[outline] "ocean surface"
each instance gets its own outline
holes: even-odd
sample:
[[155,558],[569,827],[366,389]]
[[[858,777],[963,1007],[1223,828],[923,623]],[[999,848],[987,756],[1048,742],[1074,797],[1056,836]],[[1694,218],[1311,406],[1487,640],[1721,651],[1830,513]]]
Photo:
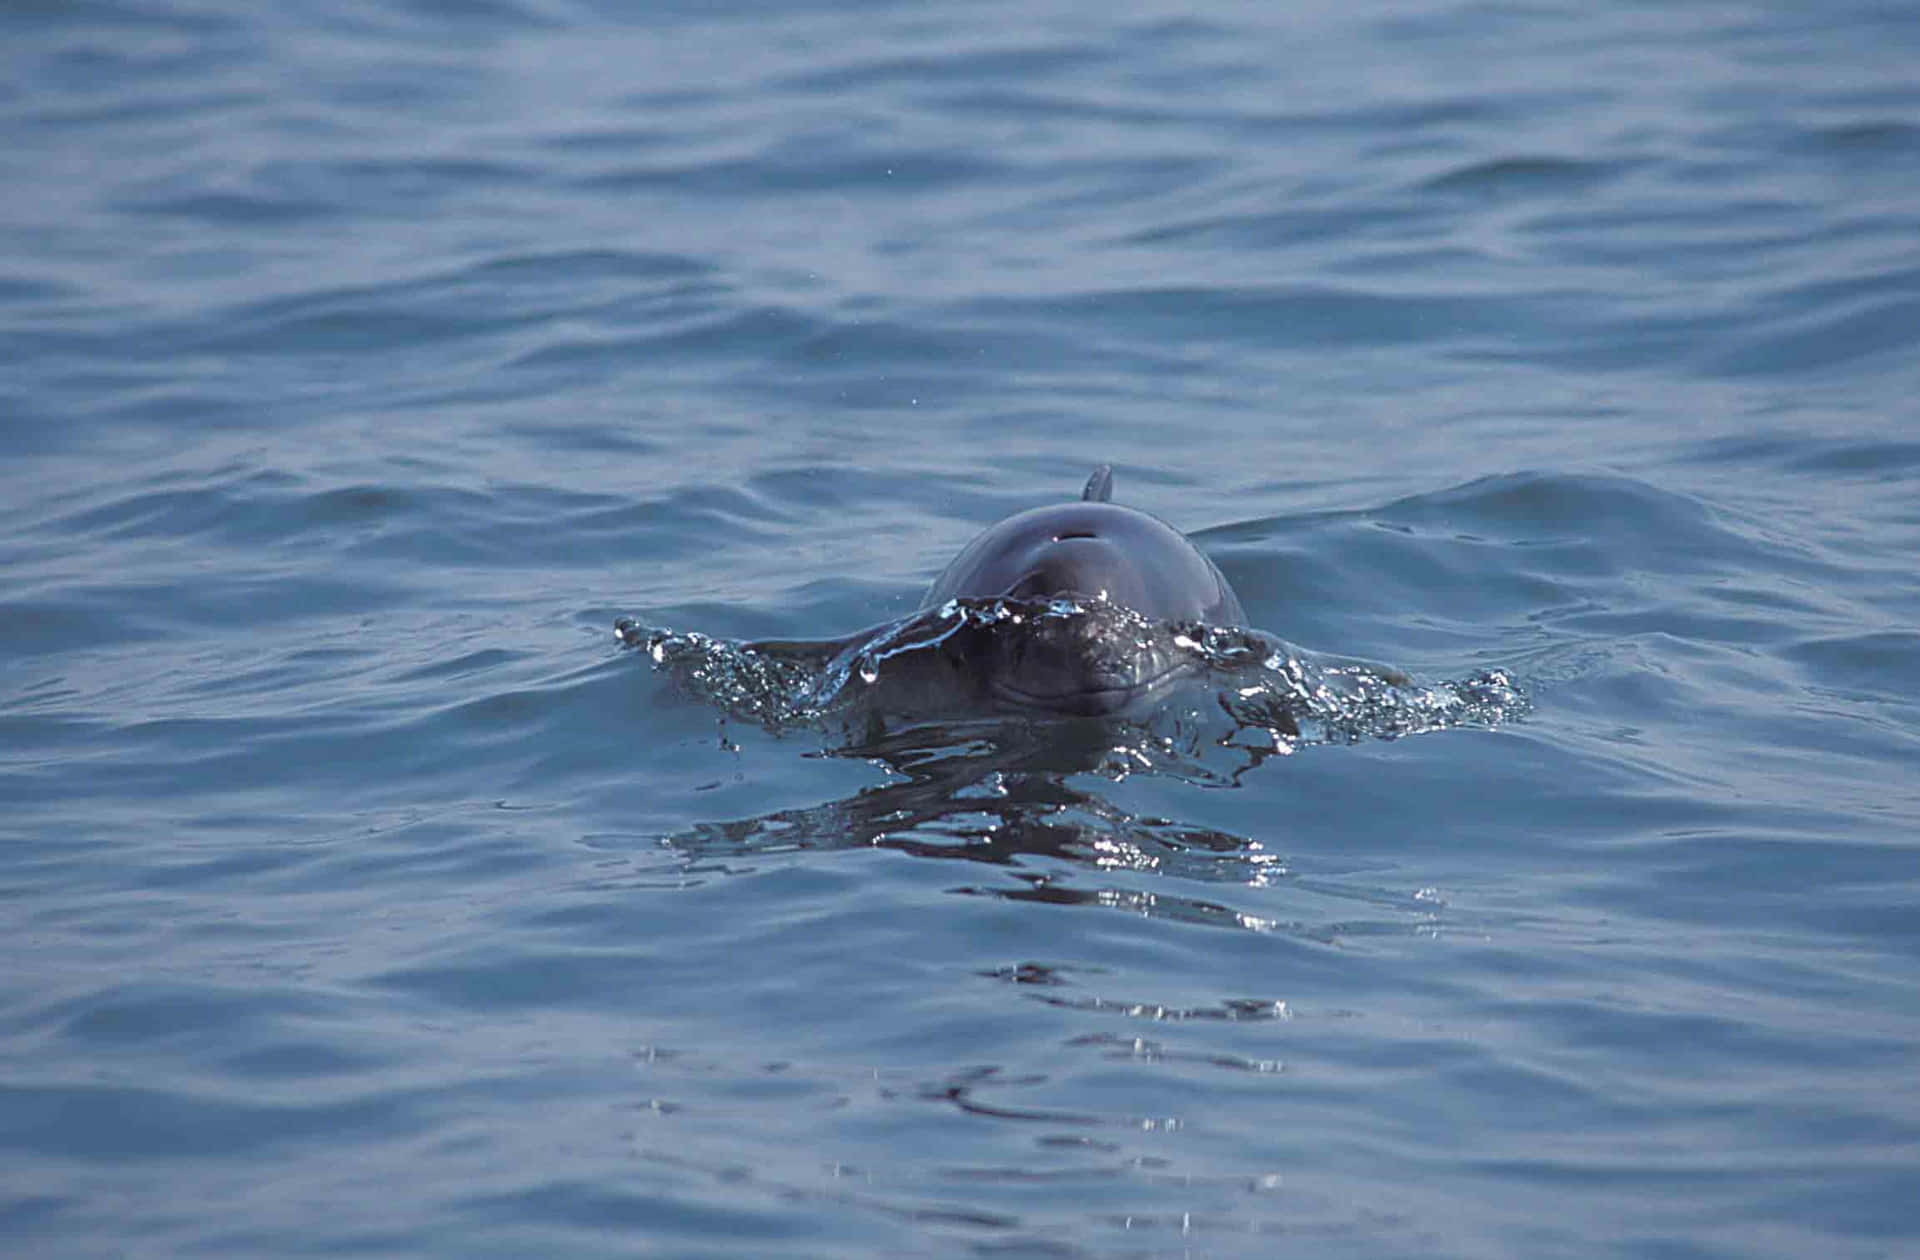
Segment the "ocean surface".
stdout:
[[[1844,1260],[1920,1255],[1920,18],[1912,3],[1026,3],[79,0],[0,11],[0,979],[0,1252],[17,1257],[1209,1257]],[[619,618],[705,644],[837,638],[902,618],[965,541],[1011,511],[1072,498],[1098,462],[1115,465],[1117,498],[1186,529],[1234,583],[1254,625],[1306,650],[1389,662],[1430,694],[1506,678],[1511,696],[1458,722],[1375,724],[1171,762],[1137,746],[1116,757],[997,759],[973,744],[866,747],[808,720],[770,724],[615,637]]]

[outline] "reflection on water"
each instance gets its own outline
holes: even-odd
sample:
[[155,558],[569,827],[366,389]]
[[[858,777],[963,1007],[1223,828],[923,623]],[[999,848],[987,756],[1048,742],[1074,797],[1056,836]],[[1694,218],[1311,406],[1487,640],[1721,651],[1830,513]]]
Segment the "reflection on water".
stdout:
[[[959,894],[1103,908],[1203,925],[1282,933],[1326,943],[1357,935],[1415,930],[1431,921],[1437,907],[1419,895],[1298,877],[1265,840],[1171,818],[1138,816],[1108,799],[1102,787],[1138,774],[1166,776],[1204,787],[1232,788],[1265,760],[1313,744],[1499,722],[1524,712],[1525,699],[1502,674],[1424,689],[1388,667],[1313,659],[1268,637],[1237,630],[1234,642],[1201,630],[1186,639],[1201,667],[1145,712],[1117,718],[1067,718],[1005,713],[900,721],[893,705],[870,705],[884,679],[902,677],[897,657],[866,675],[865,691],[849,696],[846,681],[863,671],[830,645],[732,645],[698,636],[643,631],[626,622],[622,630],[683,685],[778,729],[796,724],[800,697],[819,697],[829,677],[840,707],[814,706],[808,717],[835,739],[824,755],[867,759],[894,777],[838,800],[737,819],[699,823],[666,840],[689,861],[796,851],[870,847],[1003,868],[1003,878],[953,888]],[[1289,920],[1174,891],[1182,881],[1267,888],[1283,883],[1313,901],[1313,911]],[[900,626],[861,640],[883,637],[897,647]]]

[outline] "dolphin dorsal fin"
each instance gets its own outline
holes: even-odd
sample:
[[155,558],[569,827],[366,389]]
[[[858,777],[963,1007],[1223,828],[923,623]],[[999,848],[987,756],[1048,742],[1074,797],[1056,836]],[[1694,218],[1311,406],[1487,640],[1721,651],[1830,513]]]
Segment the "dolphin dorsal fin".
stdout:
[[1102,464],[1095,469],[1086,484],[1082,497],[1083,501],[1096,502],[1106,502],[1110,500],[1112,491],[1112,465]]

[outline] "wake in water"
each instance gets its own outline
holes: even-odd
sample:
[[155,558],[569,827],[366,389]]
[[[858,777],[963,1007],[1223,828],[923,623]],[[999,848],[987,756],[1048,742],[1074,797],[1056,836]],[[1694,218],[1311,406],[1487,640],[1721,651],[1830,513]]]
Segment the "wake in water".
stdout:
[[[1488,728],[1521,717],[1530,703],[1506,672],[1492,669],[1455,681],[1421,682],[1390,666],[1310,653],[1254,628],[1159,623],[1102,600],[957,599],[848,639],[805,642],[735,642],[620,619],[614,630],[624,646],[643,652],[685,692],[776,733],[812,728],[826,734],[832,752],[909,761],[929,755],[950,756],[970,745],[1002,751],[1017,743],[1029,769],[1098,770],[1113,776],[1148,770],[1203,782],[1235,781],[1252,764],[1311,745],[1352,743],[1465,727]],[[994,663],[1027,659],[1069,646],[1084,654],[1088,644],[1150,664],[1151,683],[1122,712],[1096,717],[1037,712],[995,690]],[[1037,749],[1053,749],[1044,766],[1029,764]]]

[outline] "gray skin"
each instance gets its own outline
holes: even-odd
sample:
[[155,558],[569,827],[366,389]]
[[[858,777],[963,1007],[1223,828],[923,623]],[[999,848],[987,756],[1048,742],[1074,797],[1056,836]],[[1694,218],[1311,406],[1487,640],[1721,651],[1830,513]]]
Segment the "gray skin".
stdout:
[[[1089,480],[1081,501],[1027,510],[992,526],[963,549],[929,589],[921,608],[934,610],[952,599],[1074,600],[1089,607],[1085,616],[1036,620],[1024,633],[992,635],[973,647],[967,664],[999,702],[1018,708],[1084,715],[1113,715],[1150,696],[1185,672],[1191,657],[1176,648],[1163,624],[1199,621],[1216,627],[1243,627],[1247,621],[1239,600],[1218,568],[1179,531],[1150,514],[1109,502],[1112,470],[1102,465]],[[1131,610],[1155,624],[1146,628],[1117,609]]]

